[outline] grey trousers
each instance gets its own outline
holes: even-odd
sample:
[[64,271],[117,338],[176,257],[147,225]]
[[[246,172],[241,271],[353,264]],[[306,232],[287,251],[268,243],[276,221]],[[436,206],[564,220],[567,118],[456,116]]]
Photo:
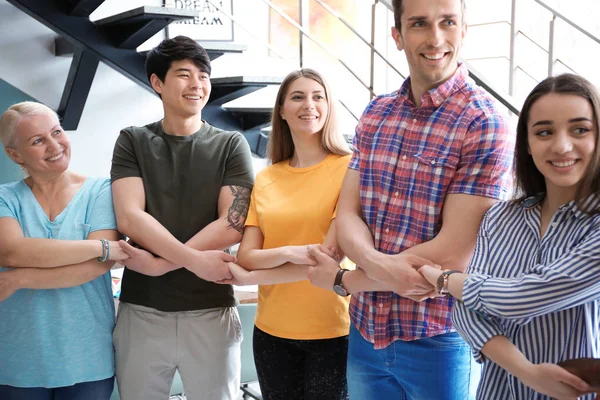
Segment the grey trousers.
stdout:
[[116,374],[121,400],[167,400],[176,369],[180,373],[187,400],[236,400],[239,391],[241,366],[240,345],[242,338],[242,329],[236,307],[179,312],[162,312],[151,308],[120,302],[113,338],[115,348]]

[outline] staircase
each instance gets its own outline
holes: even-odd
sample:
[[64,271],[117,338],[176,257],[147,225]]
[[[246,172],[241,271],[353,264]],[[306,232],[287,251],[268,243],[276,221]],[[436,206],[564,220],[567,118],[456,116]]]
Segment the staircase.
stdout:
[[[173,22],[194,18],[194,11],[145,6],[92,21],[89,15],[104,4],[105,0],[5,0],[43,24],[59,35],[54,44],[55,56],[72,58],[71,67],[57,108],[66,130],[77,130],[100,61],[153,94],[144,71],[145,54],[136,52],[138,46]],[[501,6],[509,11],[503,16],[493,10],[480,21],[473,20],[472,9],[481,16],[489,6],[488,0],[469,0],[469,40],[485,42],[476,46],[477,54],[473,51],[464,60],[473,79],[492,94],[514,115],[518,114],[522,98],[546,73],[541,74],[531,71],[539,66],[551,73],[573,70],[594,81],[595,77],[574,66],[563,57],[564,49],[557,48],[557,35],[565,36],[559,29],[571,29],[597,49],[600,42],[595,32],[584,29],[570,17],[547,5],[545,0],[505,0]],[[310,43],[332,66],[333,76],[338,75],[348,92],[341,103],[349,121],[343,131],[350,140],[352,127],[369,98],[378,93],[388,92],[398,87],[398,79],[388,79],[392,75],[402,80],[408,71],[400,67],[402,62],[387,60],[400,54],[388,45],[391,14],[391,0],[370,0],[362,10],[370,9],[371,15],[361,15],[360,20],[370,20],[370,34],[347,21],[328,5],[331,0],[300,0],[300,18],[292,18],[270,0],[244,0],[235,7],[251,3],[253,9],[263,5],[263,10],[273,15],[278,15],[295,29],[300,37],[298,58],[294,57],[289,67],[279,69],[282,75],[306,62],[305,57]],[[282,77],[262,73],[246,75],[237,73],[212,78],[212,93],[202,117],[218,127],[243,132],[256,156],[262,156],[269,133],[268,124],[275,91]],[[322,12],[341,26],[340,30],[349,30],[358,46],[367,46],[352,55],[340,56],[337,51],[322,44],[306,23],[312,12]],[[230,59],[247,51],[246,45],[224,42],[200,42],[213,60],[227,54]],[[529,16],[541,10],[547,13],[536,26],[548,27],[547,44],[539,40],[540,36],[520,20],[519,15]],[[365,71],[356,66],[356,54],[365,49],[370,52],[370,70]],[[529,60],[528,42],[542,52],[541,62]],[[488,66],[499,63],[507,64],[508,73],[498,73],[498,68]],[[249,31],[233,16],[225,13],[223,18],[229,18],[243,30]],[[489,37],[493,36],[499,43],[506,42],[506,46],[489,46]],[[263,42],[272,55],[281,51]],[[237,64],[247,71],[252,64]],[[530,81],[523,83],[521,76],[530,76]],[[590,51],[586,58],[600,52]],[[216,7],[217,0],[207,0]],[[503,28],[497,32],[489,29]],[[548,26],[543,18],[548,18]]]
[[[137,48],[172,22],[194,18],[195,12],[188,10],[143,6],[92,22],[89,17],[105,0],[7,0],[8,2],[59,34],[55,46],[57,56],[72,56],[71,66],[57,112],[61,118],[64,130],[77,130],[99,63],[104,63],[153,93],[144,69],[145,53],[137,53]],[[216,126],[228,130],[237,130],[245,134],[254,153],[264,155],[264,138],[259,131],[269,122],[271,109],[265,107],[225,108],[224,104],[270,85],[279,85],[283,77],[238,75],[211,79],[212,91],[209,101],[203,112],[203,118]],[[200,42],[213,60],[225,54],[244,52],[245,46],[232,43]]]

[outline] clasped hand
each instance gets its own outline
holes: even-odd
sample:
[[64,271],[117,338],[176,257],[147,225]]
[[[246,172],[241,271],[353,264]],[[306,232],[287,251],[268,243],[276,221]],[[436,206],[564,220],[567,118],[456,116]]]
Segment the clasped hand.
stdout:
[[307,277],[313,285],[329,290],[333,288],[335,277],[340,268],[339,261],[341,258],[335,247],[330,247],[323,245],[309,245],[307,248],[307,255],[313,260],[313,264],[308,267]]
[[377,257],[372,268],[365,268],[368,277],[380,283],[388,290],[392,291],[403,297],[419,302],[437,296],[435,289],[435,283],[428,280],[425,276],[420,273],[420,269],[425,265],[436,265],[428,259],[412,254],[401,253],[399,254],[380,254]]

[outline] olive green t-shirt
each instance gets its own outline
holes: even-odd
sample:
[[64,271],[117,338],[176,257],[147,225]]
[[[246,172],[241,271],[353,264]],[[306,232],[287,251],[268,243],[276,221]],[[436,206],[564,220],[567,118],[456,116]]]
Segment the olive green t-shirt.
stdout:
[[[175,136],[164,133],[160,121],[141,127],[130,127],[122,130],[115,145],[111,171],[111,181],[127,177],[139,177],[143,180],[146,202],[146,210],[175,237],[184,243],[209,224],[218,219],[218,200],[221,187],[230,185],[252,188],[253,182],[252,160],[250,150],[246,140],[240,133],[223,131],[204,122],[199,131],[190,136]],[[125,268],[121,291],[121,301],[154,308],[163,311],[184,311],[234,306],[235,302],[232,287],[205,281],[183,267],[158,277],[150,277]]]

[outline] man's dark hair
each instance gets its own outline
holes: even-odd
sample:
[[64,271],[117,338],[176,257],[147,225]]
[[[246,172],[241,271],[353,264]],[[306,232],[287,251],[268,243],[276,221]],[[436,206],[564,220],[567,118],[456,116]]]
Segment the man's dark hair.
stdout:
[[145,67],[148,79],[154,74],[163,82],[168,71],[173,61],[177,61],[189,59],[203,72],[211,75],[211,66],[209,56],[205,49],[192,39],[185,36],[178,36],[174,38],[163,40],[159,45],[151,50],[147,55]]
[[[401,31],[401,17],[404,11],[403,0],[392,0],[392,6],[393,10],[395,27],[399,31]],[[462,18],[464,24],[466,12],[466,4],[465,0],[461,0]]]

